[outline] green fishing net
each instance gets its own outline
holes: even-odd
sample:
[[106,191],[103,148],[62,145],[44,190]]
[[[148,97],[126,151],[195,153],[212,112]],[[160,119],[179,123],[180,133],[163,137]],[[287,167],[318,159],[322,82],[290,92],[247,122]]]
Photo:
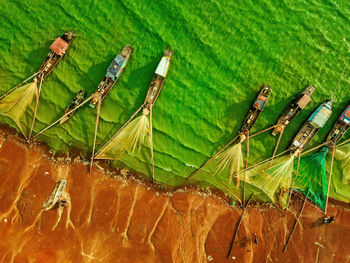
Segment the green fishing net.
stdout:
[[[323,147],[318,153],[310,154],[305,156],[300,159],[299,169],[297,175],[295,179],[294,189],[298,190],[309,198],[313,202],[318,205],[324,212],[327,195],[328,182],[327,182],[325,162],[326,162],[326,156],[328,152],[328,147]],[[294,171],[298,170],[297,169],[297,161],[294,165]]]

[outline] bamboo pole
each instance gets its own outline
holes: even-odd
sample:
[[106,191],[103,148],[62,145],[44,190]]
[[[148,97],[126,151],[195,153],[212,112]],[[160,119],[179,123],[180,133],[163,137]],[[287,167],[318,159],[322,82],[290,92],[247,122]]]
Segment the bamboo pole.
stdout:
[[39,101],[41,90],[43,78],[42,76],[40,79],[40,82],[38,92],[36,98],[36,102],[33,115],[33,119],[32,122],[31,127],[28,138],[30,140],[34,126],[36,118],[37,109],[38,107]]
[[244,176],[243,189],[242,206],[244,206],[245,200],[246,181],[248,164],[249,156],[250,152],[249,151],[250,147],[249,142],[250,138],[249,140],[249,132],[248,130],[247,137],[247,141],[246,158],[246,170]]
[[232,252],[234,245],[235,240],[237,236],[239,228],[243,219],[243,217],[248,206],[250,201],[253,194],[253,192],[249,197],[245,206],[244,207],[242,214],[237,224],[233,238],[231,242],[230,249],[227,255],[227,258],[229,258]]
[[334,162],[335,152],[335,144],[333,144],[333,148],[332,155],[330,171],[328,182],[327,191],[327,193],[325,207],[325,214],[327,214],[327,210],[329,197],[330,188],[332,175]]
[[31,140],[33,140],[33,139],[49,129],[55,125],[59,122],[64,118],[75,111],[79,108],[81,107],[89,101],[90,101],[92,96],[91,96],[88,98],[80,104],[74,109],[66,113],[61,117],[57,120],[33,136],[32,135]]
[[281,140],[284,130],[284,128],[280,133],[278,140],[274,149],[274,150],[271,160],[271,166],[274,159],[276,154]]
[[152,182],[154,182],[155,173],[154,172],[154,159],[153,142],[153,133],[152,116],[152,104],[150,107],[150,144],[151,154],[152,170]]
[[102,99],[100,96],[98,103],[96,119],[95,129],[94,136],[93,148],[90,162],[90,166],[89,173],[91,173],[94,159],[96,143],[96,140],[98,128],[100,113],[100,111]]
[[301,215],[303,211],[307,200],[307,197],[306,194],[303,202],[302,207],[300,210],[297,220],[296,220],[289,237],[287,241],[283,250],[283,253],[287,250],[288,246],[295,231],[298,223],[300,220]]

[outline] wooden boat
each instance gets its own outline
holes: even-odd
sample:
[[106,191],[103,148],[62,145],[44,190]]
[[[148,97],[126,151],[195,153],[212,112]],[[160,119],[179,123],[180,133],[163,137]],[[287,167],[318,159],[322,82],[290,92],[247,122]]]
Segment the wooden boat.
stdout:
[[87,93],[86,90],[82,89],[84,90],[80,90],[77,94],[72,100],[66,109],[64,113],[64,115],[70,112],[70,113],[60,120],[60,124],[62,124],[68,120],[68,119],[72,117],[75,112],[76,107],[83,101]]
[[57,182],[56,182],[53,190],[50,195],[48,199],[43,205],[43,209],[46,210],[50,210],[54,208],[55,208],[63,194],[67,181],[65,180],[61,180]]
[[[154,178],[154,167],[153,144],[153,137],[152,110],[164,84],[171,62],[174,51],[172,50],[166,49],[156,69],[147,92],[144,102],[129,119],[110,139],[107,143],[100,148],[98,152],[94,155],[95,144],[94,142],[93,153],[91,159],[90,169],[91,169],[94,158],[99,159],[116,159],[121,152],[128,151],[132,152],[133,151],[140,148],[146,137],[149,137],[152,166],[152,181]],[[136,117],[136,116],[141,110],[143,115]]]
[[268,86],[264,85],[264,86],[257,97],[255,101],[252,105],[247,114],[244,120],[241,128],[240,133],[243,134],[247,135],[250,130],[256,121],[258,117],[262,111],[265,107],[268,100],[268,95],[270,94],[271,90]]
[[314,111],[308,119],[303,125],[293,140],[291,144],[290,148],[293,153],[304,150],[314,136],[319,130],[321,128],[325,125],[331,115],[332,111],[332,101],[325,101]]
[[304,90],[298,96],[285,110],[281,116],[280,116],[274,129],[272,132],[272,135],[277,135],[277,133],[281,133],[284,129],[300,111],[304,109],[311,100],[311,97],[315,89],[310,86]]
[[328,141],[331,143],[327,146],[330,147],[337,143],[343,137],[350,126],[350,104],[342,113],[335,124],[330,132],[327,137],[326,141]]
[[75,35],[70,31],[66,31],[62,36],[57,38],[52,44],[49,48],[50,48],[50,51],[47,56],[45,60],[41,66],[37,75],[36,76],[37,80],[43,79],[47,77],[52,71],[53,69],[59,62],[63,57],[68,49],[71,42],[74,39]]
[[120,54],[117,55],[109,66],[105,75],[103,79],[98,86],[98,87],[95,93],[94,93],[90,103],[90,107],[95,108],[100,99],[101,102],[105,97],[111,90],[114,85],[118,80],[127,63],[131,56],[134,49],[130,46],[125,46],[122,50]]
[[162,58],[158,65],[151,82],[144,102],[144,108],[148,108],[149,110],[149,107],[153,106],[157,99],[164,84],[166,76],[170,67],[171,62],[174,51],[172,50],[166,49]]

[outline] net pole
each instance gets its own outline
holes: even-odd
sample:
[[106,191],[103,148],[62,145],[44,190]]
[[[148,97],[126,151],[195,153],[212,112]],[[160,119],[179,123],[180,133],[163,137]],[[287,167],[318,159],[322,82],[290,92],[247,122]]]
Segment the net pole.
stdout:
[[305,207],[306,201],[307,201],[307,197],[306,194],[303,202],[302,207],[300,210],[298,217],[295,222],[293,226],[292,230],[284,247],[283,252],[283,253],[286,252],[287,249],[289,244],[296,229],[298,222],[300,221],[301,215]]
[[327,191],[327,193],[325,207],[325,214],[327,214],[328,203],[329,199],[330,188],[332,175],[334,163],[335,151],[335,144],[333,144],[333,148],[332,155],[330,171],[328,182]]
[[227,257],[228,259],[231,255],[234,245],[235,240],[237,236],[239,228],[243,219],[245,213],[250,201],[253,194],[251,194],[247,201],[246,205],[244,207],[243,211],[239,220],[237,224],[233,238],[231,242],[230,249],[227,255]]
[[98,103],[97,113],[96,120],[94,136],[93,148],[90,162],[90,166],[89,173],[91,173],[94,159],[96,143],[97,133],[99,122],[100,113],[101,103],[102,98],[100,96]]

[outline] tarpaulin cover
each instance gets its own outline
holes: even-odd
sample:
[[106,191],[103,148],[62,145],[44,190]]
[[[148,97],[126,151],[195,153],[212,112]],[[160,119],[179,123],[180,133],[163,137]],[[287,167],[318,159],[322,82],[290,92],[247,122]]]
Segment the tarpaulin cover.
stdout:
[[68,43],[61,38],[59,36],[53,43],[50,47],[51,50],[57,54],[57,55],[62,56],[68,47]]
[[311,101],[311,98],[307,95],[306,94],[301,98],[300,99],[297,103],[300,108],[303,109],[305,108],[307,104]]
[[155,72],[157,74],[163,77],[165,77],[168,71],[169,65],[170,65],[170,61],[168,57],[162,57],[162,58]]

